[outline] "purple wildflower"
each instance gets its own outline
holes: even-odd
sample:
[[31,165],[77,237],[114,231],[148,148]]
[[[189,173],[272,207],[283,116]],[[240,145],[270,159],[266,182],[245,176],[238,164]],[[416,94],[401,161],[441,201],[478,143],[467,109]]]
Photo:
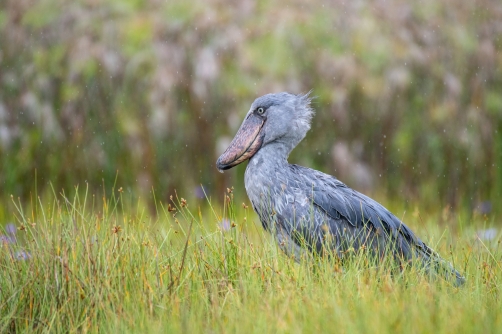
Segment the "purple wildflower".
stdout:
[[15,225],[11,223],[10,223],[5,226],[5,230],[10,236],[14,236],[16,234],[17,230]]
[[17,251],[15,257],[16,259],[22,261],[28,260],[32,257],[30,253],[29,252],[21,251]]
[[478,230],[476,233],[478,237],[482,240],[486,240],[489,241],[494,240],[497,236],[498,232],[496,228],[488,228],[490,229]]
[[219,224],[218,226],[224,231],[226,231],[230,230],[231,227],[230,222],[228,219],[223,219]]
[[5,244],[10,244],[15,243],[15,239],[11,238],[10,236],[0,235],[0,243]]
[[17,230],[14,224],[7,224],[5,227],[6,235],[0,235],[0,242],[2,243],[9,244],[13,244],[17,242],[16,237],[15,235]]
[[194,192],[196,198],[202,199],[206,198],[207,190],[202,185],[198,185],[200,186],[195,187]]

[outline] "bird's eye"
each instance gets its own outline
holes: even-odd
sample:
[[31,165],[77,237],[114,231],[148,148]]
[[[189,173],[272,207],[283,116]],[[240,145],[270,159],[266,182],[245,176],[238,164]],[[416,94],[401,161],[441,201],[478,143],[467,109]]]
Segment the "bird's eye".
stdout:
[[257,110],[257,111],[259,114],[263,114],[265,110],[263,107],[259,107]]

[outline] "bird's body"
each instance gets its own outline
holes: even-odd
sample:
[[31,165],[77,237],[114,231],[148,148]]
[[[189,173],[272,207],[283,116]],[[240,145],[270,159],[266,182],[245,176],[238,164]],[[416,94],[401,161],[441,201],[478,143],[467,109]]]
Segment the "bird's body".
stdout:
[[230,146],[218,160],[217,165],[220,170],[227,169],[250,158],[245,175],[245,184],[247,193],[264,228],[275,234],[281,249],[298,260],[304,251],[333,254],[341,256],[351,249],[357,250],[366,247],[378,258],[382,258],[389,254],[399,262],[419,260],[429,272],[439,272],[444,276],[453,277],[457,285],[463,283],[464,279],[456,270],[423,242],[402,222],[379,203],[347,186],[332,176],[312,169],[288,163],[287,159],[291,151],[303,138],[310,127],[310,121],[313,114],[308,96],[281,93],[266,95],[255,100],[246,118]]

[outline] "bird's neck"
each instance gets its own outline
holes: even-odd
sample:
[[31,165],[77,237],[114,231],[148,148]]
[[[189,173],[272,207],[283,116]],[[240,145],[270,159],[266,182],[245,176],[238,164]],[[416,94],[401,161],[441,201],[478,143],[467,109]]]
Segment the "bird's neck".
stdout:
[[288,166],[288,159],[291,149],[285,145],[279,142],[274,142],[264,145],[251,159],[249,165],[263,170],[282,168]]
[[281,191],[281,185],[285,182],[281,181],[287,179],[288,167],[288,159],[289,151],[283,146],[276,143],[269,143],[261,148],[250,160],[246,169],[245,176],[245,185],[247,194],[266,229],[268,229],[268,222],[276,206],[276,202],[281,199],[278,195]]
[[280,145],[273,143],[264,146],[251,158],[246,169],[245,176],[245,185],[249,197],[254,204],[261,200],[261,196],[262,196],[279,185],[277,178],[287,173],[288,168],[288,164],[287,160],[289,152]]

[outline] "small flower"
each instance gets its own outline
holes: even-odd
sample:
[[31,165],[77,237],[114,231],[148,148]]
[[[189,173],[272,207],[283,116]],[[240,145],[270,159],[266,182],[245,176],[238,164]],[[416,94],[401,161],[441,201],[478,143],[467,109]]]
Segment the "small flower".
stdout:
[[198,185],[194,190],[195,195],[197,198],[202,199],[206,198],[206,190],[202,185]]
[[119,193],[122,193],[123,192],[123,188],[121,186],[118,190]]
[[16,243],[16,234],[17,230],[14,224],[10,223],[5,226],[6,235],[0,235],[0,242],[3,243],[8,244],[12,244]]
[[489,228],[489,229],[480,230],[476,231],[476,236],[482,240],[485,240],[490,241],[495,239],[498,233],[497,229],[493,228]]
[[230,230],[231,224],[230,226],[230,221],[228,219],[224,219],[220,222],[219,226],[223,231],[227,231]]
[[18,251],[15,255],[16,259],[21,261],[28,260],[32,257],[30,253],[28,252],[22,251]]
[[182,207],[186,207],[187,205],[187,201],[183,198],[181,198],[181,205]]
[[0,242],[4,244],[7,244],[14,243],[14,242],[11,238],[10,236],[0,235]]
[[248,206],[244,203],[242,203],[242,205],[244,209],[248,209]]
[[120,232],[122,229],[120,226],[117,225],[112,228],[112,232],[115,234]]
[[168,212],[172,212],[176,211],[176,208],[172,206],[170,205],[172,204],[168,204]]
[[10,223],[5,226],[5,230],[10,236],[14,236],[15,235],[17,230],[16,229],[15,225],[11,223]]

